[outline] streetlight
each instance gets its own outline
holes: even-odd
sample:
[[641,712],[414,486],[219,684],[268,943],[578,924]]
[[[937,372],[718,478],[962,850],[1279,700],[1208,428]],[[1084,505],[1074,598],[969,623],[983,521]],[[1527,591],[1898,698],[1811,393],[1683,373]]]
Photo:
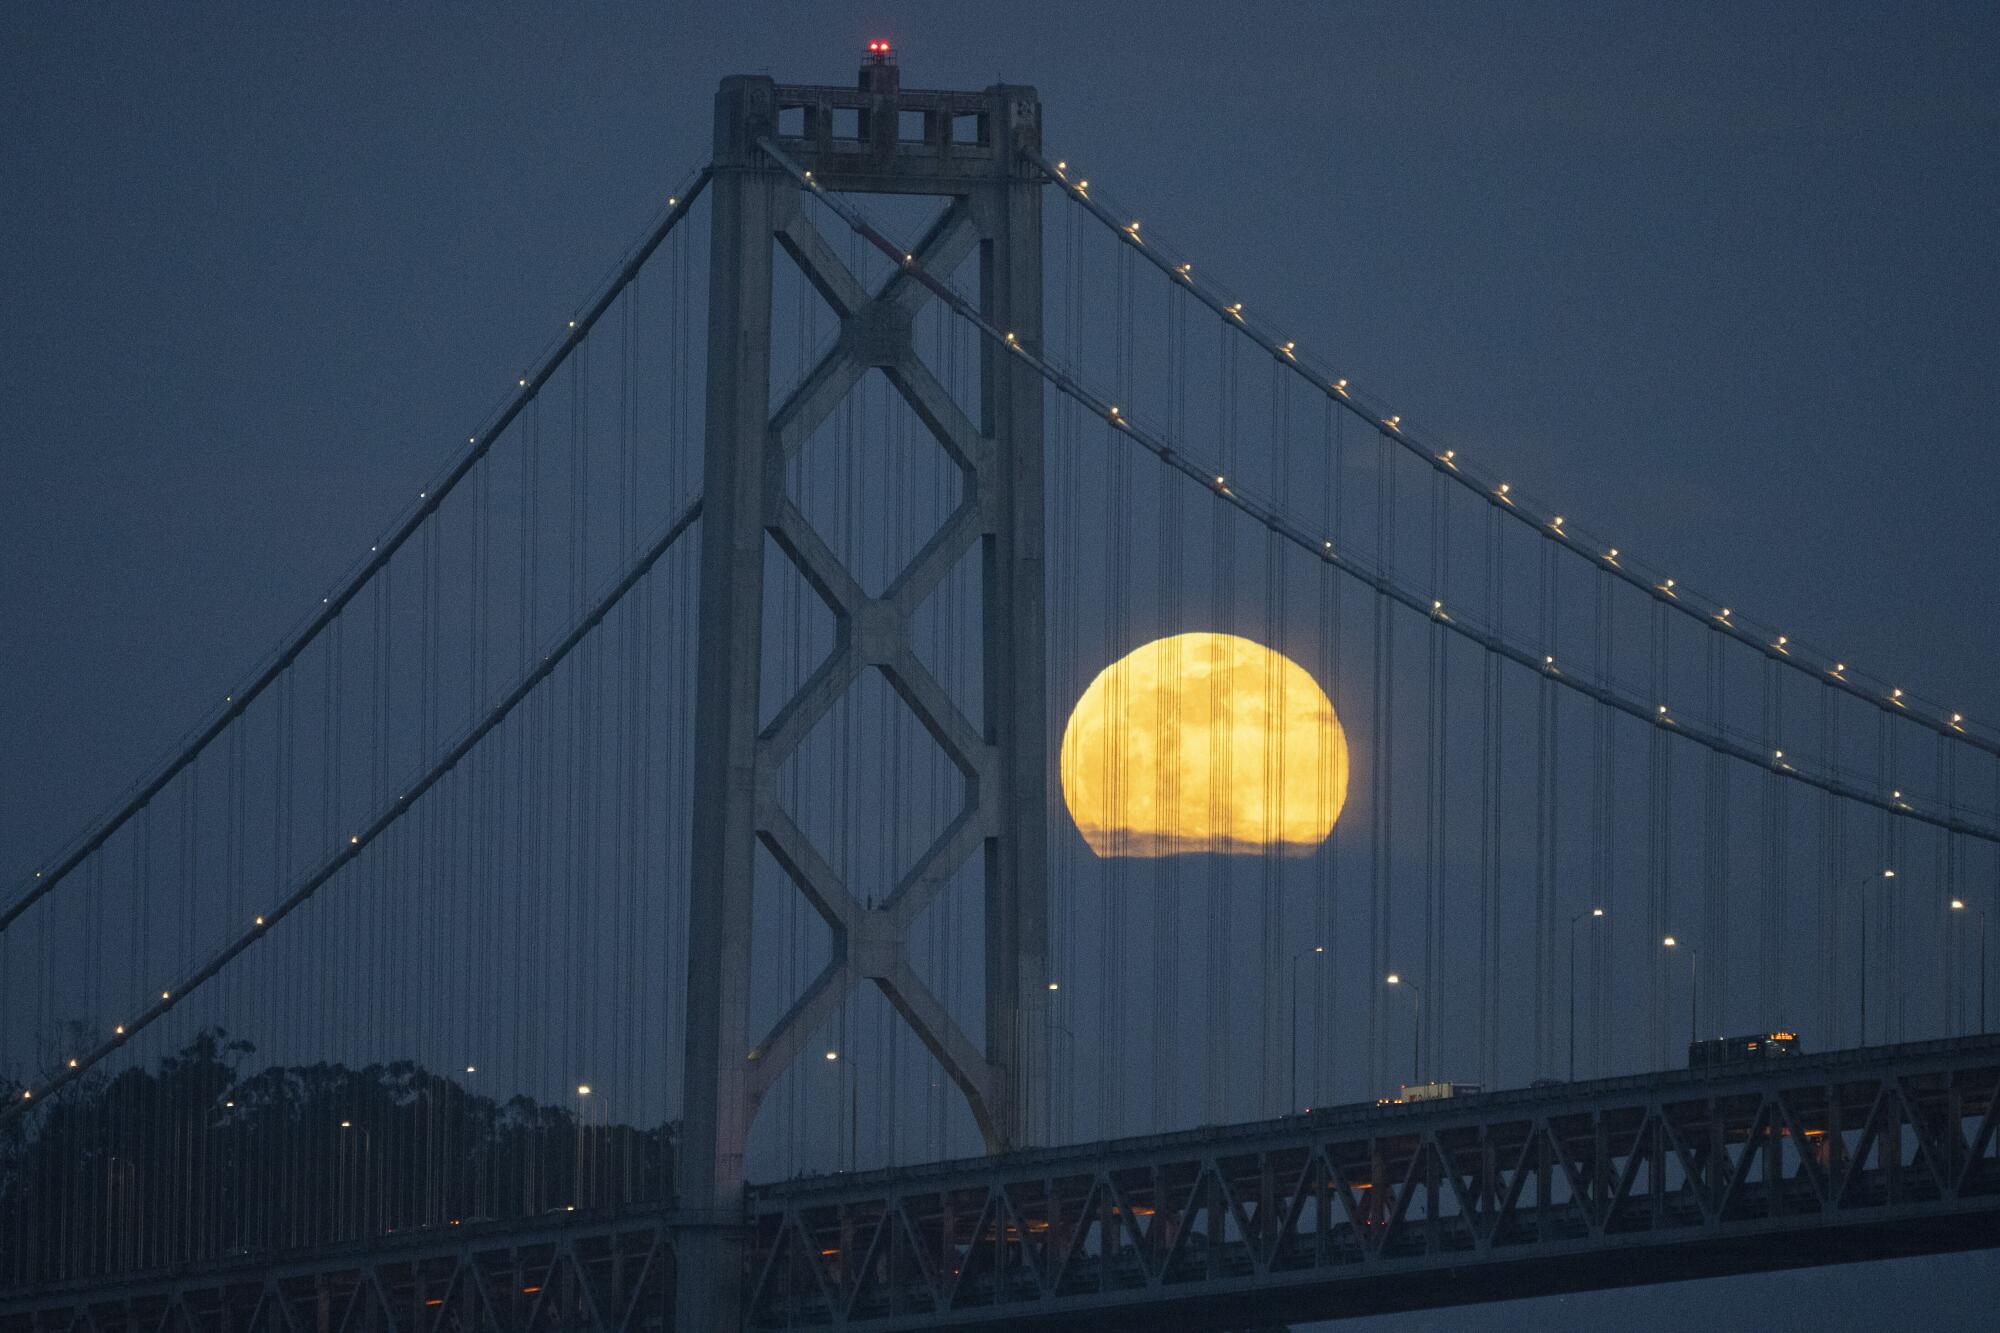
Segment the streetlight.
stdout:
[[1315,945],[1295,951],[1291,959],[1291,1002],[1290,1103],[1287,1114],[1291,1114],[1298,1109],[1299,1101],[1297,1089],[1298,1077],[1298,964],[1300,959],[1308,955],[1323,955],[1325,951],[1324,945]]
[[[848,1139],[849,1156],[847,1170],[854,1170],[858,1164],[858,1075],[847,1078],[849,1092],[848,1121],[849,1134]],[[841,1054],[839,1050],[830,1048],[825,1053],[825,1061],[837,1064]],[[838,1147],[837,1131],[839,1127],[837,1122],[834,1127],[836,1138],[836,1154]]]
[[[1690,967],[1690,1046],[1697,1040],[1698,984],[1698,972],[1696,967],[1698,952],[1696,947],[1690,943],[1687,947]],[[1669,935],[1663,939],[1663,946],[1668,949],[1673,949],[1679,946],[1675,936]]]
[[575,1158],[571,1210],[580,1204],[587,1205],[592,1201],[587,1189],[587,1175],[591,1166],[589,1150],[589,1099],[593,1094],[592,1085],[580,1082],[575,1089],[578,1098],[577,1125],[574,1147]]
[[[349,1139],[351,1133],[360,1136],[361,1148],[354,1154],[359,1180],[359,1199],[355,1202],[354,1220],[363,1232],[369,1229],[370,1182],[369,1177],[372,1164],[372,1137],[367,1128],[355,1125],[349,1118],[339,1121],[340,1144],[344,1145]],[[345,1171],[341,1170],[340,1175],[344,1184]],[[346,1155],[337,1148],[337,1157]]]
[[1422,990],[1413,983],[1406,983],[1397,973],[1390,973],[1385,979],[1386,984],[1393,987],[1406,984],[1413,996],[1413,1084],[1422,1082],[1422,1018]]
[[1576,942],[1575,925],[1586,917],[1593,920],[1605,918],[1605,910],[1599,907],[1580,911],[1572,916],[1569,923],[1569,1081],[1575,1082],[1575,1052],[1576,1020],[1575,1009],[1576,987]]
[[1860,922],[1860,966],[1859,989],[1861,1044],[1865,1046],[1868,1034],[1867,1015],[1867,985],[1868,963],[1867,936],[1867,908],[1866,889],[1871,884],[1895,878],[1897,873],[1892,869],[1886,868],[1881,871],[1879,877],[1871,874],[1860,882],[1861,901]]
[[1979,943],[1978,958],[1979,980],[1979,1030],[1982,1035],[1987,1031],[1986,1016],[1986,919],[1984,911],[1967,903],[1961,899],[1953,898],[1950,903],[1951,910],[1955,912],[1972,911],[1979,921]]

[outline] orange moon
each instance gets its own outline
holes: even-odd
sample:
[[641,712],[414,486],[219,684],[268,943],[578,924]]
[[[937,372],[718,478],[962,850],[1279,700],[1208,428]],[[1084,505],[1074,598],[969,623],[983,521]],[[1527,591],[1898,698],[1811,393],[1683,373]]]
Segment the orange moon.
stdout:
[[1308,855],[1328,837],[1345,802],[1349,778],[1348,745],[1329,698],[1309,673],[1289,658],[1248,638],[1196,631],[1149,642],[1104,669],[1082,694],[1070,716],[1061,745],[1060,774],[1066,805],[1081,834],[1098,857],[1159,857],[1188,853]]

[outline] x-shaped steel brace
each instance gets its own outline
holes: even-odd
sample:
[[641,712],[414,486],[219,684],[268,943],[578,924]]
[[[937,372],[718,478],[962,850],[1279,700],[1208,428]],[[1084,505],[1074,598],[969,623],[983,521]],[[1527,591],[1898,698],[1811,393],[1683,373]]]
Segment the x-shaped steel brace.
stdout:
[[[833,932],[832,958],[748,1056],[753,1106],[853,987],[872,979],[965,1096],[983,1137],[994,1139],[995,1080],[984,1055],[909,963],[907,940],[916,919],[997,827],[998,755],[915,653],[909,628],[919,607],[982,536],[997,531],[991,504],[994,449],[913,349],[912,320],[931,293],[899,269],[871,296],[835,254],[794,199],[777,229],[777,239],[842,322],[841,336],[771,417],[770,467],[783,468],[869,370],[879,367],[965,476],[961,503],[877,599],[869,597],[780,485],[766,489],[776,498],[764,524],[778,546],[835,617],[834,649],[761,731],[756,744],[758,838]],[[868,666],[876,668],[967,780],[965,806],[879,904],[865,908],[776,798],[777,774],[808,733]],[[940,215],[914,253],[919,268],[951,273],[979,241],[979,229],[965,201],[956,200]]]

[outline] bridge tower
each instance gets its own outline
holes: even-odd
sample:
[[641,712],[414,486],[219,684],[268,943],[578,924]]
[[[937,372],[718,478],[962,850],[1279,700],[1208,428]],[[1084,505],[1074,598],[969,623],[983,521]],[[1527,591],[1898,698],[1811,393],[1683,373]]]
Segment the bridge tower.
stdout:
[[[689,1232],[679,1260],[679,1328],[732,1330],[740,1324],[745,1143],[761,1098],[840,1000],[864,981],[876,984],[963,1094],[990,1150],[1040,1139],[1047,975],[1043,413],[1040,379],[1016,360],[983,348],[978,403],[961,407],[913,351],[912,317],[930,296],[914,268],[945,278],[977,249],[982,312],[1033,348],[1041,345],[1043,285],[1039,176],[1021,150],[1040,148],[1040,104],[1033,89],[998,85],[980,92],[904,91],[887,43],[872,44],[857,87],[785,86],[755,75],[725,78],[715,100],[704,495],[681,1199],[705,1224]],[[878,670],[965,776],[966,806],[898,885],[845,885],[777,800],[776,774],[815,722],[867,668]],[[878,597],[868,597],[785,492],[786,463],[872,369],[888,379],[963,473],[965,502]],[[832,929],[832,961],[767,1035],[749,1031],[753,871],[763,845]],[[926,905],[974,854],[984,857],[984,1042],[974,1042],[910,966],[908,932]],[[813,224],[801,185],[772,155],[775,148],[826,191],[937,196],[944,208],[903,267],[868,292]],[[912,651],[911,621],[928,592],[976,544],[982,555],[982,724],[974,727]],[[828,605],[836,626],[832,654],[760,727],[766,548],[773,545]],[[840,320],[839,340],[782,404],[771,402],[773,246],[782,246]],[[903,137],[921,115],[922,137]]]

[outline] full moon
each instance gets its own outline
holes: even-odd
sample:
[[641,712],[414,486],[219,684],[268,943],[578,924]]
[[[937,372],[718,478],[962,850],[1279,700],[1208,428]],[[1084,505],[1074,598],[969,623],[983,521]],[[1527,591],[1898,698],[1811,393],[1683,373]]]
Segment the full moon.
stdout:
[[1283,655],[1245,637],[1197,631],[1151,641],[1103,669],[1079,698],[1065,729],[1060,758],[1064,800],[1081,834],[1098,857],[1159,857],[1188,853],[1307,855],[1327,838],[1344,804],[1350,773],[1346,740],[1329,698],[1307,671]]

